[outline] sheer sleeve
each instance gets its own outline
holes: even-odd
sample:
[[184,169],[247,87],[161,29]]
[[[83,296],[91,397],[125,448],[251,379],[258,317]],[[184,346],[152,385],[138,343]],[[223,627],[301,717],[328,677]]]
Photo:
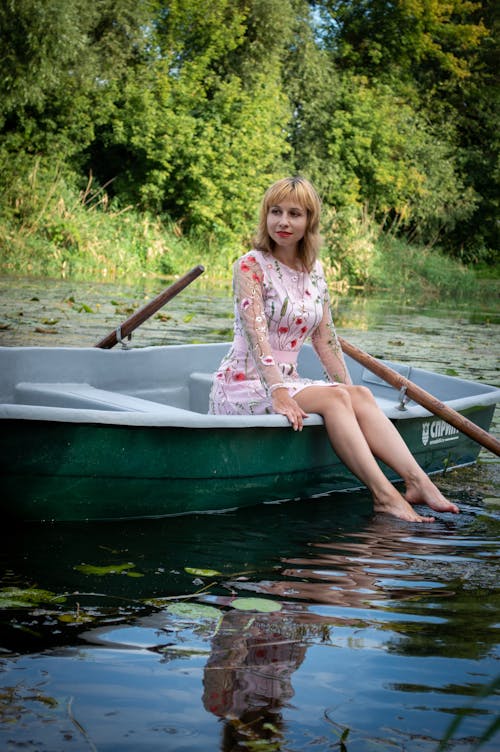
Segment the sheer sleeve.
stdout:
[[278,388],[284,386],[282,373],[275,363],[269,339],[269,334],[264,304],[263,291],[263,272],[255,257],[249,254],[236,262],[233,269],[233,289],[237,316],[241,325],[241,333],[246,339],[253,357],[256,369],[264,387],[269,394]]
[[320,265],[319,266],[319,282],[321,282],[323,302],[323,315],[319,324],[313,332],[311,338],[313,346],[324,367],[329,378],[333,381],[348,384],[353,384],[344,358],[342,349],[336,332],[331,313],[330,302],[327,284]]

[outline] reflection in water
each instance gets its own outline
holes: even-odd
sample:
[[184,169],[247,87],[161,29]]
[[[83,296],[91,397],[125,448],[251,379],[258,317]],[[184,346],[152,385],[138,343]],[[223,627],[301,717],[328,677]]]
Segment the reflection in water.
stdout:
[[[72,697],[71,711],[96,748],[136,752],[184,748],[195,751],[269,748],[301,752],[310,745],[317,752],[339,748],[339,738],[348,731],[347,752],[387,749],[432,752],[456,712],[473,705],[475,711],[465,717],[453,752],[466,752],[497,713],[494,696],[476,701],[477,691],[495,677],[498,655],[499,513],[494,504],[494,471],[483,468],[481,491],[475,482],[475,498],[463,492],[461,516],[442,515],[434,525],[416,526],[373,515],[368,495],[354,494],[242,510],[231,514],[101,525],[26,526],[20,531],[9,531],[1,551],[5,585],[42,588],[66,599],[63,603],[45,601],[30,608],[2,611],[2,647],[18,654],[3,653],[0,710],[8,720],[8,697],[19,707],[19,723],[0,725],[0,744],[5,738],[59,752],[58,738],[72,726],[66,707]],[[237,611],[232,605],[235,597],[252,595],[278,603],[282,610],[268,614]],[[205,608],[212,614],[205,622],[196,612],[182,616],[169,606],[180,603]],[[468,471],[449,475],[456,499]],[[495,751],[495,738],[481,752]],[[111,735],[115,748],[105,746]],[[141,737],[144,747],[133,745]]]
[[226,720],[221,747],[222,752],[233,750],[239,741],[253,739],[268,740],[282,737],[283,724],[282,709],[287,706],[294,693],[291,680],[292,674],[301,664],[305,655],[306,647],[297,636],[296,624],[280,615],[253,614],[235,610],[225,613],[220,626],[212,640],[211,653],[204,670],[204,680],[203,704],[208,711]]
[[[477,599],[481,592],[490,596],[498,587],[500,571],[497,539],[473,539],[442,528],[435,538],[424,533],[413,536],[383,519],[375,519],[362,533],[350,534],[347,540],[310,543],[311,557],[283,558],[284,566],[273,581],[229,582],[228,586],[279,598],[285,609],[283,613],[268,615],[251,615],[233,611],[226,612],[211,642],[211,653],[205,667],[203,701],[206,709],[225,720],[221,751],[236,749],[239,741],[253,739],[279,741],[286,731],[282,709],[291,707],[290,701],[294,694],[293,673],[303,664],[308,646],[320,639],[338,647],[354,644],[351,630],[345,642],[326,625],[345,627],[348,623],[360,633],[374,627],[381,633],[377,640],[388,652],[411,656],[448,657],[480,661],[494,651],[497,641],[498,608],[477,609]],[[470,698],[481,691],[483,683],[478,680],[470,682],[444,682],[439,692],[452,698],[458,693]],[[424,683],[392,682],[392,689],[410,695],[437,692]],[[360,635],[356,644],[357,649],[368,647]],[[209,602],[230,603],[230,599],[212,598]],[[329,718],[343,732],[351,730]],[[343,607],[325,611],[322,605]],[[448,566],[452,568],[452,579],[446,576]],[[426,739],[438,744],[439,736]],[[490,559],[489,566],[485,571],[484,559]]]

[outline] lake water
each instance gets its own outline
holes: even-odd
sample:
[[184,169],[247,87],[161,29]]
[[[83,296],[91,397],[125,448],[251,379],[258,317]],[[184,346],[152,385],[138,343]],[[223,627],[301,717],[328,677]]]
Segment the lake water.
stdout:
[[[230,513],[122,523],[31,525],[4,531],[1,559],[0,747],[5,750],[130,752],[177,750],[185,752],[265,751],[434,752],[458,713],[460,720],[446,749],[456,752],[472,751],[499,717],[500,531],[500,462],[483,449],[477,466],[438,477],[436,483],[462,507],[460,516],[442,514],[431,526],[410,524],[373,514],[369,495],[363,492],[323,497],[315,500],[263,505]],[[339,331],[345,338],[374,355],[500,385],[498,339],[500,316],[493,295],[477,301],[421,302],[353,297],[332,301]],[[115,285],[0,279],[0,345],[93,345],[139,306],[161,290],[161,283]],[[213,290],[198,280],[137,331],[131,342],[137,346],[229,339],[232,308],[226,290]],[[498,729],[479,748],[492,752],[500,745]]]

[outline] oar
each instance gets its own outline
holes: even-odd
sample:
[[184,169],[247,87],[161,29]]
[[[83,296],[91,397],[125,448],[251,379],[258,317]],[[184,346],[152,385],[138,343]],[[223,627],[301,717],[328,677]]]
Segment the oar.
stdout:
[[494,436],[472,422],[402,375],[339,336],[340,343],[343,351],[391,385],[398,389],[405,388],[407,396],[437,416],[438,416],[498,456],[500,456],[500,442]]
[[204,272],[204,268],[201,264],[192,269],[180,278],[156,297],[133,314],[114,331],[110,333],[96,344],[95,347],[106,349],[110,349],[120,341],[130,334],[182,290]]

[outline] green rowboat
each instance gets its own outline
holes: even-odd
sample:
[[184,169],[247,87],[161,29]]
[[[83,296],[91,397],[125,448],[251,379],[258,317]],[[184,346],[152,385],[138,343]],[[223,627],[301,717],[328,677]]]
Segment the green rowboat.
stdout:
[[[361,485],[332,452],[320,416],[310,415],[302,432],[293,432],[284,416],[212,416],[207,414],[211,376],[229,345],[225,343],[127,349],[18,347],[0,348],[0,459],[2,478],[2,515],[19,520],[71,521],[140,518],[226,510],[258,503],[310,497],[334,491],[356,490]],[[403,405],[398,391],[347,356],[353,382],[369,386],[386,415],[393,421],[422,467],[430,474],[475,463],[481,445],[414,402]],[[392,367],[482,428],[488,431],[500,393],[496,387],[392,363]],[[302,375],[322,379],[322,368],[310,346],[304,346],[299,358],[299,369]],[[387,467],[383,468],[392,480],[398,479]]]

